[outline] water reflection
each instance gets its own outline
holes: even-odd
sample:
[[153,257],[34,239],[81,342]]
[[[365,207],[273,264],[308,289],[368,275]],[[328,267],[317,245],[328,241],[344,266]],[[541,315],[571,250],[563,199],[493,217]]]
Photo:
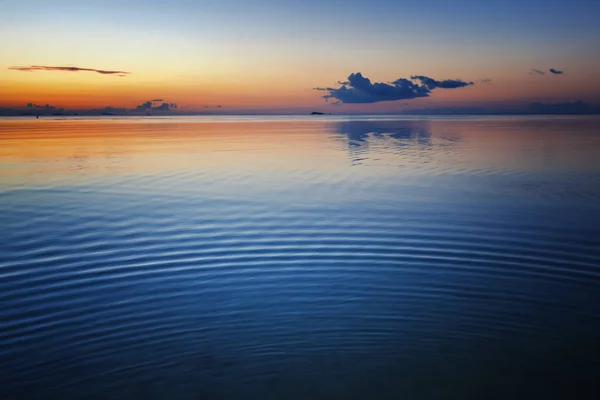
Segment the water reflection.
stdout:
[[412,144],[425,145],[429,145],[431,137],[427,121],[367,121],[344,121],[337,123],[335,128],[338,132],[347,136],[349,141],[349,146],[358,146],[365,145],[369,138],[376,139],[384,139],[391,138],[396,139],[393,145],[407,145]]
[[408,147],[411,152],[426,150],[423,154],[427,155],[427,147],[431,145],[431,138],[428,121],[386,121],[371,120],[355,121],[343,121],[336,124],[334,130],[347,137],[351,165],[371,164],[376,163],[389,165],[394,163],[398,165],[404,165],[398,163],[399,159],[393,160],[386,158],[386,154],[402,154],[406,159]]

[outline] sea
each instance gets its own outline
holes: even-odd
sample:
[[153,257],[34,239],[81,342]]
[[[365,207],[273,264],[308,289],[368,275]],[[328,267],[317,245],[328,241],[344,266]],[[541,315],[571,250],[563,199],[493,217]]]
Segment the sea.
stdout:
[[58,399],[195,399],[598,399],[600,378],[600,118],[592,116],[315,116],[82,117],[0,118],[0,396],[1,400]]

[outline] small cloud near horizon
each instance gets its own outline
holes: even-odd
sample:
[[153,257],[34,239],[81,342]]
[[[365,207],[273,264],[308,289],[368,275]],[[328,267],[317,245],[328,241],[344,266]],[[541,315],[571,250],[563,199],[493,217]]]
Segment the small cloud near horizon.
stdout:
[[529,73],[529,75],[545,75],[545,72],[538,69],[536,69],[532,68]]
[[42,105],[38,105],[30,102],[31,103],[27,103],[27,108],[32,108],[49,110],[53,110],[57,108],[57,107],[54,106],[49,104]]
[[12,66],[7,69],[24,72],[43,71],[52,71],[75,72],[95,72],[99,74],[106,75],[112,75],[125,76],[130,74],[130,72],[115,70],[106,70],[90,68],[73,67],[51,66],[43,66],[34,65],[30,66]]
[[152,102],[156,102],[156,100],[149,100],[137,106],[134,110],[135,111],[148,111],[152,110],[161,111],[169,111],[178,108],[177,104],[164,102],[158,106],[154,106]]
[[[443,80],[439,81],[429,77],[420,75],[411,76],[412,79],[400,78],[392,82],[386,83],[377,82],[373,83],[360,72],[349,74],[347,81],[337,81],[341,86],[337,88],[331,87],[318,87],[313,90],[329,92],[322,97],[327,101],[330,99],[336,99],[335,105],[342,103],[366,104],[387,101],[405,100],[424,97],[428,97],[433,89],[454,89],[473,85],[474,83],[457,79]],[[413,82],[413,80],[419,81],[421,84]]]
[[[532,68],[529,73],[529,75],[544,75],[547,73],[546,72],[541,70]],[[554,75],[559,75],[564,74],[564,71],[558,70],[554,68],[549,68],[549,72]]]

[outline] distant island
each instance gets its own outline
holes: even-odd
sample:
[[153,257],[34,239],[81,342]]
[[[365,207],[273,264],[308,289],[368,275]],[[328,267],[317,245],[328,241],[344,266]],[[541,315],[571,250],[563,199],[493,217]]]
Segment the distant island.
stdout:
[[579,115],[586,114],[600,114],[600,107],[594,106],[581,101],[552,104],[532,103],[529,107],[528,112],[534,114],[575,114]]
[[[0,117],[21,116],[39,117],[46,116],[130,116],[134,117],[155,116],[184,116],[207,115],[278,115],[278,113],[270,111],[264,113],[246,112],[237,113],[233,110],[221,111],[199,111],[183,110],[166,103],[157,107],[147,107],[148,103],[134,108],[121,108],[109,106],[104,108],[71,110],[52,106],[48,104],[40,105],[29,103],[24,106],[12,108],[0,108]],[[596,115],[600,114],[600,106],[579,101],[559,103],[533,103],[526,105],[507,107],[462,107],[405,109],[389,115]],[[313,111],[307,115],[314,116],[332,115],[332,113]],[[361,113],[354,112],[350,113],[339,109],[336,115],[356,115]],[[293,115],[302,115],[301,112]]]
[[469,107],[447,108],[433,108],[411,109],[403,111],[402,114],[415,115],[596,115],[600,114],[600,106],[593,105],[580,101],[570,102],[549,104],[543,103],[531,103],[527,108],[519,107],[504,108],[490,107]]

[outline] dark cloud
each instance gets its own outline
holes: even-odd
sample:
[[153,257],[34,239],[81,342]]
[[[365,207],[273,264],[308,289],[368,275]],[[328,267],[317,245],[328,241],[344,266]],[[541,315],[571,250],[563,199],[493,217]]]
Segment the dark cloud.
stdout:
[[56,107],[49,104],[42,105],[38,105],[33,103],[27,103],[27,108],[32,108],[48,110],[52,110],[56,109]]
[[491,83],[492,80],[488,78],[483,78],[479,80],[480,82],[485,84],[487,83]]
[[315,88],[315,90],[328,92],[324,97],[327,102],[330,98],[338,100],[333,104],[346,103],[350,103],[361,104],[410,99],[429,96],[432,89],[439,88],[445,89],[462,87],[472,85],[472,82],[466,82],[459,80],[450,80],[438,81],[428,77],[422,76],[411,77],[411,79],[420,80],[422,84],[417,84],[408,79],[400,78],[392,82],[386,83],[373,83],[359,72],[350,74],[347,81],[342,81],[338,82],[341,86],[337,88],[329,87],[321,87]]
[[113,70],[105,70],[88,68],[72,67],[48,66],[16,66],[10,67],[7,69],[26,72],[39,71],[54,71],[77,72],[81,71],[90,72],[94,72],[105,75],[112,75],[125,76],[131,73],[129,72]]
[[405,79],[397,80],[391,84],[379,83],[372,83],[359,72],[350,75],[347,82],[342,82],[343,84],[338,88],[316,88],[316,90],[330,92],[323,97],[327,100],[332,97],[343,103],[374,103],[382,101],[391,101],[405,99],[410,99],[420,97],[425,97],[429,95],[429,90],[425,87],[417,85],[410,81]]
[[155,102],[162,102],[165,100],[158,98],[160,99],[154,99],[148,101]]
[[545,72],[537,69],[534,69],[532,68],[529,73],[529,75],[545,75]]
[[158,101],[156,100],[149,100],[137,106],[136,106],[135,110],[138,111],[148,111],[152,110],[159,111],[167,111],[178,108],[177,104],[173,103],[162,102],[161,104],[157,106],[153,106],[153,103]]
[[150,101],[146,101],[140,105],[136,106],[136,110],[141,111],[148,110],[152,108],[152,102]]
[[464,87],[471,85],[473,85],[473,82],[466,82],[458,79],[454,80],[450,79],[448,80],[438,81],[432,78],[425,76],[411,76],[411,79],[415,80],[419,80],[424,86],[431,90],[439,88],[442,89],[452,89]]
[[156,107],[151,108],[158,111],[167,111],[171,108],[169,103],[162,103],[162,104]]
[[553,74],[558,75],[563,74],[564,72],[559,70],[553,69],[555,68],[550,68],[549,71],[550,72]]

